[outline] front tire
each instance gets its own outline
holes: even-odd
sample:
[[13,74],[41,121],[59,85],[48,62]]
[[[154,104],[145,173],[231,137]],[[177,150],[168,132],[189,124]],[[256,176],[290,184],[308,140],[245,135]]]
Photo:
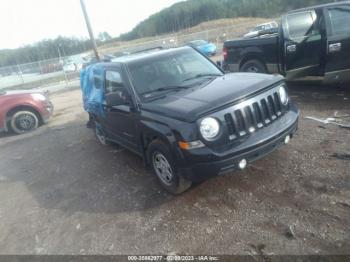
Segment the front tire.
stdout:
[[30,111],[17,111],[11,115],[9,126],[10,125],[11,132],[12,131],[17,134],[21,134],[29,132],[34,130],[38,128],[39,124],[39,120],[36,114]]
[[258,60],[250,60],[246,62],[241,66],[240,72],[258,73],[263,73],[263,74],[267,73],[267,71],[266,67],[263,63]]
[[191,187],[192,182],[184,178],[177,169],[174,163],[172,155],[169,149],[164,143],[159,140],[155,140],[155,141],[151,143],[148,149],[148,160],[152,168],[154,173],[158,178],[163,188],[172,194],[177,195],[182,193]]

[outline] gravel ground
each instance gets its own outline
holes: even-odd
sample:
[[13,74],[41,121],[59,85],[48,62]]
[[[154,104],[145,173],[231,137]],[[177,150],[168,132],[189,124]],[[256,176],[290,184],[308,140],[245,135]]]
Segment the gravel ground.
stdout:
[[0,254],[206,254],[350,254],[350,161],[331,157],[332,153],[350,153],[350,130],[306,120],[304,116],[331,117],[337,111],[341,114],[350,114],[350,89],[299,85],[290,88],[291,96],[301,109],[300,129],[289,145],[254,163],[246,170],[218,177],[197,185],[182,195],[175,197],[164,192],[151,172],[144,167],[141,159],[127,151],[115,146],[104,147],[98,144],[91,130],[85,128],[87,117],[82,110],[80,90],[76,89],[55,94],[51,97],[57,109],[50,123],[29,134],[18,136],[1,135],[0,141]]

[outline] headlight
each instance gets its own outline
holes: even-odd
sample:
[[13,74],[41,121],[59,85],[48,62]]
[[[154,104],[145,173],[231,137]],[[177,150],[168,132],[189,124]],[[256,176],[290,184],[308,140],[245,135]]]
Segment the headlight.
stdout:
[[37,93],[35,94],[31,94],[31,95],[34,100],[41,101],[45,101],[48,99],[42,94]]
[[285,105],[288,103],[288,96],[286,90],[284,86],[280,86],[278,91],[279,93],[280,99],[282,104]]
[[220,127],[219,122],[215,119],[211,117],[207,117],[202,120],[200,124],[200,131],[203,138],[209,141],[214,139],[219,133]]

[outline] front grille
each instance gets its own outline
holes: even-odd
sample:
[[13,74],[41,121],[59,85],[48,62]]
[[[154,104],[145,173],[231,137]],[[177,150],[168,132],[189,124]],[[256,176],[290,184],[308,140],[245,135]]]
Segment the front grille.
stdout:
[[245,136],[256,131],[256,130],[268,125],[277,119],[282,115],[282,106],[276,87],[275,89],[270,90],[265,93],[234,106],[230,112],[226,113],[224,116],[228,131],[230,140]]

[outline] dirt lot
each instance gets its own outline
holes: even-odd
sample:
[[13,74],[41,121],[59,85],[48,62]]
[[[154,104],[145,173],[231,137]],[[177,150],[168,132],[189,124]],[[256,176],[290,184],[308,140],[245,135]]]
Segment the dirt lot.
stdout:
[[298,134],[289,145],[256,162],[246,170],[215,178],[196,186],[181,196],[174,197],[163,191],[150,171],[144,168],[140,158],[118,147],[103,147],[96,142],[92,131],[85,128],[86,114],[82,111],[80,90],[76,89],[52,96],[56,109],[54,116],[49,124],[30,134],[19,136],[1,136],[0,144],[0,254],[167,254],[171,253],[214,254],[350,254],[350,161],[330,157],[335,153],[350,152],[350,131],[333,126],[322,127],[316,122],[303,119],[307,115],[330,117],[337,111],[350,114],[350,90],[301,85],[290,88],[291,95],[301,109],[300,128]]

